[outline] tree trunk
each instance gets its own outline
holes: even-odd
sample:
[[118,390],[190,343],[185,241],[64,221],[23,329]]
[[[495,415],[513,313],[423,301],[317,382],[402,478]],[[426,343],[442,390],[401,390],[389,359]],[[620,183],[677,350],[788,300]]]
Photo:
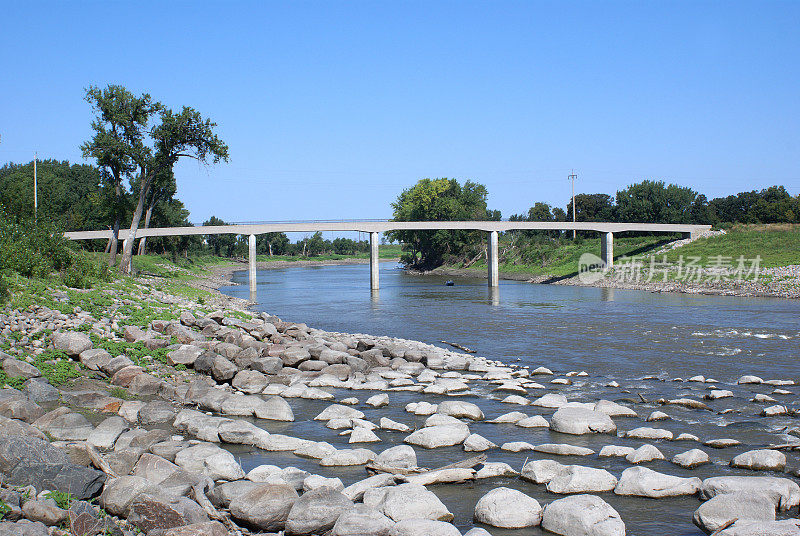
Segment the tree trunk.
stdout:
[[[144,230],[149,228],[151,218],[155,203],[152,203],[147,209],[145,217]],[[145,255],[145,250],[146,236],[139,239],[139,243],[137,255]]]
[[109,255],[108,260],[108,266],[113,267],[116,261],[116,257],[118,248],[118,241],[120,225],[120,216],[118,215],[115,220],[113,228],[112,237],[110,241]]
[[269,240],[268,244],[269,256],[271,257],[273,256],[271,240],[270,242]]
[[132,218],[131,225],[128,236],[124,243],[123,251],[119,269],[123,273],[129,274],[131,271],[131,260],[135,238],[144,208],[145,198],[149,189],[149,178],[143,178],[141,185],[137,205]]

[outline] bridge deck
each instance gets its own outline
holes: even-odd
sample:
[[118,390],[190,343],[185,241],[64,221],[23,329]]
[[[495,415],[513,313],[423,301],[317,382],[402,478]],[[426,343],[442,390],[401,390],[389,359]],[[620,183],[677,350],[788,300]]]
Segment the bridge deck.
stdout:
[[[501,232],[515,230],[565,230],[594,231],[606,233],[614,233],[632,231],[694,234],[710,229],[709,225],[631,223],[585,222],[517,222],[495,221],[434,221],[412,222],[340,221],[342,222],[290,222],[255,224],[238,224],[218,226],[203,226],[139,229],[135,237],[229,234],[254,235],[276,232],[303,232],[330,231],[334,232],[357,231],[370,233],[394,230],[478,230],[489,232]],[[66,232],[65,237],[75,240],[96,239],[109,239],[113,231],[108,230]],[[127,236],[127,229],[120,229],[120,238]]]

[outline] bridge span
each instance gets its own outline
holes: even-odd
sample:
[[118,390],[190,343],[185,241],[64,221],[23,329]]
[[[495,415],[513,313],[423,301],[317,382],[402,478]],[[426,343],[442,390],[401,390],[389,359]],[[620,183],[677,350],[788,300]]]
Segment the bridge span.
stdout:
[[[498,232],[519,230],[534,230],[593,231],[601,233],[601,258],[606,267],[613,266],[613,233],[628,232],[681,233],[686,237],[695,237],[698,233],[711,229],[710,225],[595,222],[456,221],[435,221],[398,222],[388,221],[321,221],[236,224],[217,226],[200,226],[138,229],[136,237],[228,234],[249,235],[249,281],[252,294],[256,286],[256,235],[277,232],[344,232],[348,231],[370,233],[370,288],[377,291],[379,287],[379,235],[383,232],[395,230],[478,230],[488,233],[488,283],[490,287],[497,287],[499,283],[498,252]],[[66,232],[65,236],[71,240],[109,239],[113,234],[110,230]]]

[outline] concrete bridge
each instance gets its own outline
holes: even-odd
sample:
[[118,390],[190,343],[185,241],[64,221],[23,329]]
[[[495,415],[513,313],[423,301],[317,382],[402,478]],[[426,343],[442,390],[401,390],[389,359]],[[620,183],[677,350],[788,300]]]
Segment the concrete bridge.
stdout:
[[[628,232],[680,233],[687,237],[693,237],[698,233],[711,229],[711,225],[628,223],[587,222],[521,222],[499,221],[439,221],[397,222],[385,220],[381,221],[318,221],[235,224],[219,226],[200,226],[138,229],[136,237],[226,234],[249,235],[249,282],[252,293],[256,286],[256,235],[277,232],[364,232],[370,234],[370,277],[372,290],[379,290],[379,234],[390,230],[478,230],[488,233],[488,283],[490,287],[497,287],[499,282],[498,255],[498,232],[519,230],[562,230],[593,231],[601,233],[601,258],[606,267],[613,266],[613,233]],[[71,240],[108,239],[112,237],[112,230],[68,232],[64,235]]]

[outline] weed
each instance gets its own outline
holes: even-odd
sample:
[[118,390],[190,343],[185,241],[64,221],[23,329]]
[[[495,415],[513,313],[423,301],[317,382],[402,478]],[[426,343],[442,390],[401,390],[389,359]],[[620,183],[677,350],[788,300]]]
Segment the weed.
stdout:
[[127,390],[121,387],[116,386],[109,389],[109,396],[117,398],[124,400],[130,400],[134,398],[129,394]]
[[65,352],[57,350],[48,350],[36,356],[33,363],[50,383],[55,386],[63,385],[73,379],[81,376],[80,368],[80,364],[73,362]]
[[53,499],[58,507],[64,510],[68,510],[75,498],[68,492],[63,492],[55,490],[56,491],[51,491],[46,494],[46,497]]

